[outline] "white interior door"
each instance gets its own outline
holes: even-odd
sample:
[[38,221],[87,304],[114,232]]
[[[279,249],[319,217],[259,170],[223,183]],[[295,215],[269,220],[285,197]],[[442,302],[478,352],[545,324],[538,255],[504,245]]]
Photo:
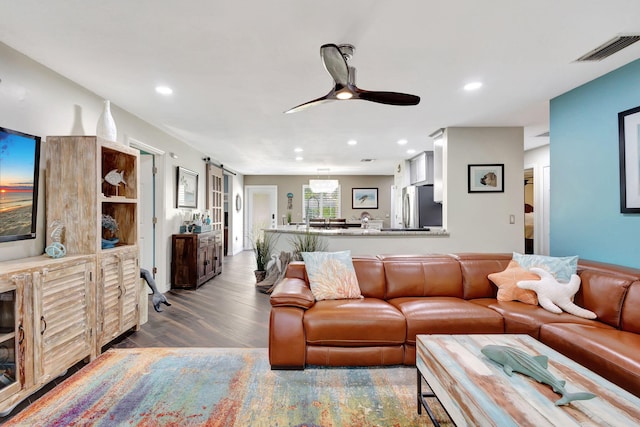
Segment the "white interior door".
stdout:
[[245,219],[247,239],[245,243],[245,248],[252,248],[252,239],[259,234],[260,230],[277,227],[277,186],[273,185],[251,185],[245,187]]
[[140,180],[141,178],[140,193],[141,201],[139,218],[140,224],[139,228],[140,232],[140,267],[145,269],[153,273],[155,264],[155,246],[154,242],[155,238],[153,219],[155,215],[154,202],[154,176],[153,172],[154,164],[154,155],[146,154],[141,153],[140,158]]

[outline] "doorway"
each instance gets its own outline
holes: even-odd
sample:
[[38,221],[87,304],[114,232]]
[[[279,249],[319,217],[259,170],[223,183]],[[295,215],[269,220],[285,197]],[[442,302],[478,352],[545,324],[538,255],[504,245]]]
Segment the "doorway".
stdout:
[[535,209],[534,172],[533,168],[524,169],[524,228],[525,254],[534,254],[535,221]]
[[141,151],[140,156],[140,202],[139,224],[140,236],[139,240],[140,248],[140,267],[149,271],[155,278],[156,270],[156,263],[155,242],[156,238],[155,227],[156,220],[155,205],[155,155]]
[[261,230],[269,228],[276,228],[277,222],[277,186],[273,185],[250,185],[245,187],[245,214],[246,234],[244,247],[249,248],[253,247],[252,241],[259,235]]
[[157,221],[158,217],[165,218],[165,203],[164,194],[158,184],[164,182],[164,173],[166,160],[164,151],[132,138],[128,138],[128,142],[131,147],[140,150],[140,179],[139,229],[140,267],[149,270],[152,274],[160,292],[165,292],[170,289],[167,280],[169,274],[167,268],[157,268],[158,265],[163,266],[168,265],[165,247],[162,242],[165,231],[163,221]]

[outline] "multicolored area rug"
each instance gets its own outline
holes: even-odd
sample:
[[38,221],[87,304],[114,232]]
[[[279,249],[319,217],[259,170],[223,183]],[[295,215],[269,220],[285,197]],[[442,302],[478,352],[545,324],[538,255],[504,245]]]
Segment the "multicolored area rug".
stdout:
[[[112,349],[102,355],[7,422],[7,426],[252,426],[422,426],[431,424],[425,411],[421,416],[417,414],[416,369],[408,367],[353,368],[308,368],[303,371],[270,371],[267,349],[172,348],[146,348],[142,349]],[[444,422],[449,421],[443,409],[437,407],[436,416]]]

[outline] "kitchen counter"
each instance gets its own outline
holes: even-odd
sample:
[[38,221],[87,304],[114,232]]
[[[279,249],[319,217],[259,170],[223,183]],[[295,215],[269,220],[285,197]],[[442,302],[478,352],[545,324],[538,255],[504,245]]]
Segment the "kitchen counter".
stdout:
[[286,226],[271,230],[264,230],[266,231],[287,234],[317,234],[331,236],[338,236],[342,235],[353,236],[414,236],[414,235],[423,237],[428,236],[448,236],[447,232],[441,229],[380,229],[346,228],[329,228],[309,227],[308,232],[305,226],[297,226],[297,228],[287,228]]
[[282,251],[292,251],[292,241],[298,235],[311,234],[321,236],[327,245],[327,251],[334,251],[351,250],[352,255],[372,255],[397,253],[408,254],[443,253],[451,252],[448,232],[441,229],[428,230],[404,229],[384,229],[380,230],[356,228],[336,229],[327,229],[311,228],[307,231],[306,226],[286,226],[276,229],[266,229],[265,232],[274,234],[276,239],[275,253]]

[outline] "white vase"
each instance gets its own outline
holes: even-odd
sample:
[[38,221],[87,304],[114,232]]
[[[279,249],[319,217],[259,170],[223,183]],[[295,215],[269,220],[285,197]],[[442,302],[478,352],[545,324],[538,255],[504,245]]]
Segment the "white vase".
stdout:
[[102,113],[98,121],[97,126],[96,135],[107,140],[113,141],[117,141],[117,130],[115,122],[111,113],[110,106],[110,101],[106,100],[104,102],[104,108]]

